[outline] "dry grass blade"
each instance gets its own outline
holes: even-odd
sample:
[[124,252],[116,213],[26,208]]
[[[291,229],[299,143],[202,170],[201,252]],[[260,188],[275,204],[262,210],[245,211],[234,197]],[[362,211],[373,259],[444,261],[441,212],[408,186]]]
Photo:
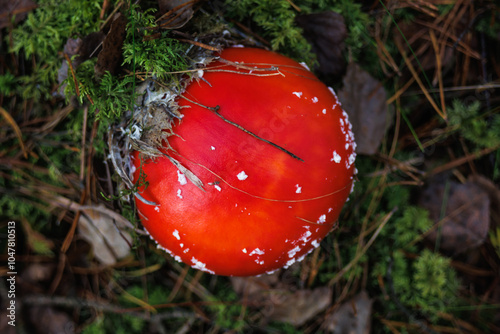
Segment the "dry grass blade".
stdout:
[[332,286],[340,280],[346,272],[348,272],[368,250],[371,246],[387,223],[396,211],[398,208],[394,208],[391,212],[387,213],[382,219],[377,228],[371,237],[363,248],[357,252],[356,256],[345,266],[329,281],[328,286]]
[[63,53],[64,56],[66,60],[70,70],[74,83],[76,95],[79,99],[80,96],[78,80],[77,80],[73,65],[71,60],[67,53]]
[[431,38],[432,44],[434,48],[436,57],[436,74],[439,86],[440,100],[442,110],[442,114],[443,114],[445,119],[447,119],[447,114],[446,109],[445,98],[443,88],[442,70],[441,67],[442,67],[441,60],[441,56],[437,40],[434,31],[430,30],[429,34]]
[[10,125],[14,131],[19,141],[21,149],[23,152],[23,156],[28,159],[28,152],[24,144],[22,137],[22,133],[19,127],[16,122],[12,117],[4,108],[0,106],[0,113],[6,120]]
[[425,176],[428,177],[432,176],[457,167],[463,164],[477,159],[488,154],[500,149],[500,145],[485,148],[477,152],[469,154],[463,157],[456,159],[445,164],[437,167],[428,172]]
[[428,101],[441,118],[446,119],[445,115],[444,115],[440,109],[436,104],[434,100],[429,93],[427,89],[424,85],[413,65],[410,60],[406,55],[406,51],[404,50],[402,45],[398,42],[396,42],[396,45],[405,62],[405,63],[412,74],[417,83],[424,94]]

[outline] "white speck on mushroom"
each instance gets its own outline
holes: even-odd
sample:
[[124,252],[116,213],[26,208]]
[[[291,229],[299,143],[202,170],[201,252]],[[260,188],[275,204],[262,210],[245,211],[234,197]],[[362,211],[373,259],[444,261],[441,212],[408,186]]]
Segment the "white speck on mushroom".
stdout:
[[159,206],[155,206],[154,210],[157,212],[160,212],[160,207]]
[[200,70],[197,71],[198,78],[202,78],[204,73],[204,71],[200,69]]
[[340,163],[341,161],[341,157],[334,149],[333,154],[333,158],[329,161],[334,161],[336,163]]
[[[338,102],[339,105],[340,103],[340,102],[334,90],[332,89],[334,88],[329,87],[328,88],[332,94],[336,99]],[[334,108],[336,106],[335,104]]]
[[214,148],[216,147],[212,146],[210,148],[212,151],[216,149]]
[[185,185],[187,184],[187,180],[185,175],[181,172],[178,170],[177,169],[178,181],[181,185]]
[[185,253],[189,252],[189,248],[187,248],[182,252]]
[[288,257],[290,258],[294,258],[296,254],[296,253],[300,251],[300,247],[298,246],[296,246],[296,247],[289,251],[288,253]]
[[301,237],[300,239],[305,243],[306,243],[310,240],[308,238],[313,234],[309,231],[306,231]]
[[243,171],[241,171],[241,172],[237,174],[237,178],[242,181],[243,180],[247,179],[248,177],[248,175]]
[[316,103],[320,100],[316,97],[313,97],[312,100],[313,103]]
[[220,186],[216,184],[215,183],[214,188],[220,192],[222,190]]
[[258,248],[256,248],[251,252],[250,251],[249,256],[251,256],[255,254],[259,255],[263,255],[266,253]]
[[245,247],[244,249],[243,247],[242,252],[246,254],[247,253],[247,249]]
[[215,272],[206,268],[206,264],[198,260],[194,257],[192,257],[191,261],[193,265],[191,266],[195,269],[196,269],[207,272],[214,274],[215,274]]
[[308,255],[313,249],[312,247],[307,253],[302,255],[302,256],[295,261],[300,262],[307,256],[305,255]]
[[324,114],[326,114],[327,110],[325,109],[323,109],[322,112]]
[[288,268],[296,262],[296,260],[297,259],[293,258],[288,261],[287,262],[284,267],[284,269],[287,269]]
[[325,223],[326,221],[326,215],[324,214],[322,215],[321,215],[317,221],[317,223]]
[[301,97],[303,93],[301,92],[294,92],[291,94],[293,94],[299,98],[301,98]]
[[177,240],[181,240],[180,239],[179,231],[178,230],[174,230],[172,234]]
[[[157,249],[160,249],[164,251],[170,255],[170,256],[174,256],[174,254],[168,249],[164,247],[159,244],[156,245]],[[152,238],[151,236],[152,240],[155,240]]]
[[349,169],[355,161],[356,157],[356,153],[354,151],[349,157],[347,162],[346,163],[346,168]]
[[174,259],[175,260],[178,262],[182,262],[181,257],[179,256],[175,256]]
[[302,188],[303,187],[299,186],[299,184],[296,184],[295,187],[296,187],[296,191],[294,192],[298,193],[301,193]]
[[181,189],[178,189],[177,192],[177,197],[181,199],[184,197],[181,195]]
[[328,214],[329,213],[333,211],[333,208],[329,208],[328,210]]
[[300,62],[301,67],[302,66],[309,71],[310,71],[310,69],[307,65],[306,63],[302,62]]
[[185,244],[181,243],[178,245],[182,248],[185,246],[183,245]]
[[317,240],[313,240],[311,243],[311,245],[315,248],[319,247],[320,244],[319,239],[315,239]]

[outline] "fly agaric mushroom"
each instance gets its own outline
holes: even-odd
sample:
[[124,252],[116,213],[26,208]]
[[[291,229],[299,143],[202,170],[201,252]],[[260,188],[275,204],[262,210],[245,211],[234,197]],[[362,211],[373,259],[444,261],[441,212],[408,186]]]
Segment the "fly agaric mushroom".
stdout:
[[[173,134],[161,149],[165,155],[154,159],[143,159],[138,152],[133,153],[134,179],[138,181],[141,170],[146,175],[147,187],[141,187],[139,192],[146,201],[135,200],[143,225],[153,239],[177,260],[212,274],[242,276],[257,275],[291,265],[312,251],[332,229],[352,189],[356,146],[347,115],[342,109],[334,92],[317,79],[308,69],[293,60],[270,51],[253,48],[229,48],[222,51],[219,59],[198,72],[200,80],[193,80],[176,100],[183,117],[169,129]],[[202,189],[182,173],[169,157],[173,157],[204,183]]]

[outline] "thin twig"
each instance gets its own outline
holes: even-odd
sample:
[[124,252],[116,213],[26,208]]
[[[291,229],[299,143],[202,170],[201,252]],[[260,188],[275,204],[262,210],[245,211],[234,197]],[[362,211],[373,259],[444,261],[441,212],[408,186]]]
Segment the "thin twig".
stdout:
[[345,266],[329,281],[328,286],[332,286],[340,280],[346,272],[350,270],[367,251],[371,246],[379,234],[385,226],[392,216],[397,210],[397,208],[395,208],[383,217],[381,222],[376,230],[370,239],[363,248],[362,250],[358,251],[355,257]]
[[144,312],[130,311],[125,308],[105,302],[101,302],[77,298],[73,298],[58,296],[31,295],[21,298],[21,302],[27,305],[53,306],[78,309],[81,308],[92,308],[104,312],[118,314],[124,314],[149,321],[156,319],[187,318],[195,318],[199,317],[195,313],[177,310],[150,315],[152,314]]
[[292,157],[300,161],[304,162],[304,160],[299,157],[291,152],[280,146],[255,134],[252,132],[244,128],[238,124],[229,120],[223,116],[218,112],[219,109],[218,105],[216,108],[211,110],[215,113],[215,114],[226,122],[232,125],[257,139],[262,141],[286,153]]

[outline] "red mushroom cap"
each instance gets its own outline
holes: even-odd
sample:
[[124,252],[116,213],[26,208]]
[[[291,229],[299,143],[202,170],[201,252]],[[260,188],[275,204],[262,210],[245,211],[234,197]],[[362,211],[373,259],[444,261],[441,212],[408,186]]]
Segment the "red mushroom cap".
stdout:
[[352,189],[355,157],[355,144],[347,114],[342,110],[335,93],[321,82],[306,68],[293,60],[270,51],[252,48],[229,48],[221,52],[219,59],[206,67],[201,80],[193,81],[178,100],[184,118],[173,128],[174,136],[170,136],[163,151],[180,162],[204,183],[204,191],[189,181],[167,157],[144,161],[142,168],[138,153],[134,154],[135,180],[139,179],[139,168],[147,175],[148,187],[140,191],[142,197],[157,204],[156,206],[135,200],[144,227],[158,244],[178,260],[204,271],[221,275],[247,276],[260,274],[291,265],[314,249],[333,227]]

